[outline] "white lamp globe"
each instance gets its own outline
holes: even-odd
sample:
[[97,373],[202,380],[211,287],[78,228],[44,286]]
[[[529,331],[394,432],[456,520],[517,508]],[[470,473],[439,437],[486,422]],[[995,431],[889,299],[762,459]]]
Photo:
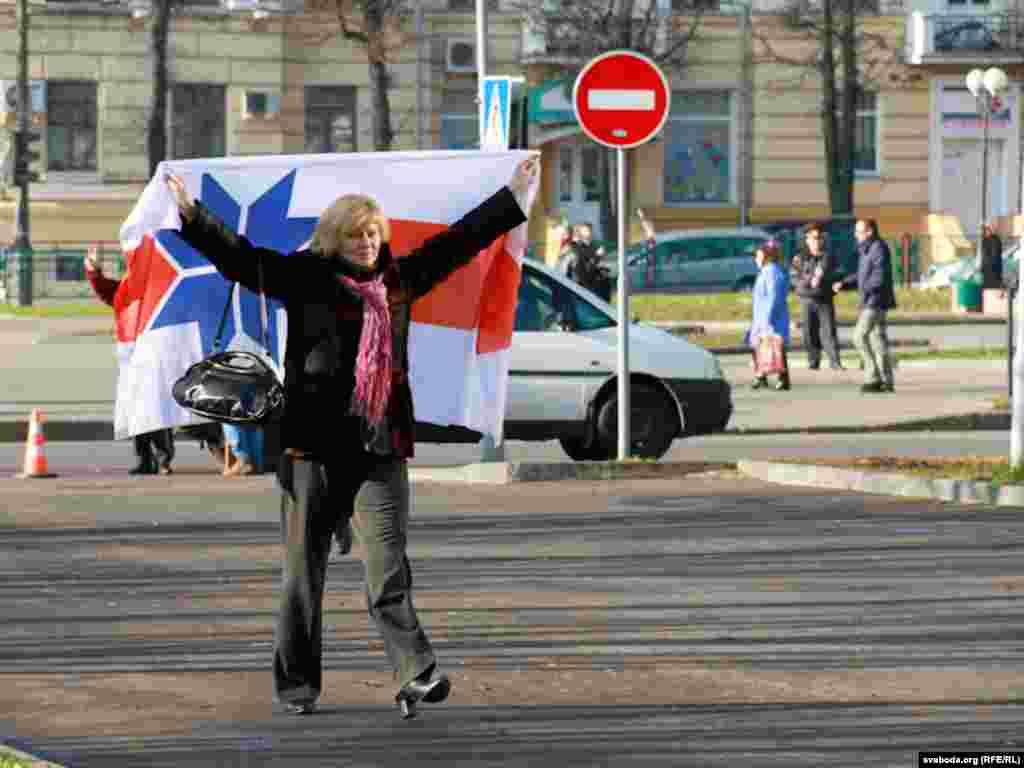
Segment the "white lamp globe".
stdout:
[[988,92],[994,96],[1004,91],[1008,86],[1008,78],[1005,72],[999,68],[994,67],[988,69],[984,74],[983,79],[984,85]]
[[985,73],[980,69],[972,69],[966,77],[966,83],[969,90],[974,96],[979,96],[981,93],[984,86],[984,79]]

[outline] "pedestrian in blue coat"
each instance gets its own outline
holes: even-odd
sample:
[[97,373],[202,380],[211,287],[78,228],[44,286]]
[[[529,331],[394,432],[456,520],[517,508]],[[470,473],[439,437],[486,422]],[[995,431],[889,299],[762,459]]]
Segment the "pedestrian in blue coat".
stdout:
[[782,369],[779,373],[775,389],[781,391],[790,389],[790,380],[785,350],[789,342],[789,312],[787,302],[789,283],[787,273],[780,267],[781,249],[773,239],[761,245],[755,252],[755,260],[760,270],[754,285],[752,299],[752,323],[746,339],[752,350],[755,364],[755,379],[751,387],[758,389],[768,385],[767,376],[758,370],[757,346],[760,338],[772,335],[781,337],[781,349]]

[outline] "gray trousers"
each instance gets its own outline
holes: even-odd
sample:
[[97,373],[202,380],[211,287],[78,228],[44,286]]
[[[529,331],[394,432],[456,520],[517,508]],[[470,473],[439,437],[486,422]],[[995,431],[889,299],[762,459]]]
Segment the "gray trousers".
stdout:
[[853,334],[853,342],[864,364],[865,381],[869,383],[880,382],[890,385],[894,384],[887,328],[887,311],[868,307],[862,307]]
[[326,573],[333,532],[350,518],[365,549],[365,587],[368,612],[381,637],[400,684],[405,684],[429,668],[435,660],[432,648],[418,620],[412,601],[412,576],[405,549],[410,497],[406,460],[382,458],[367,454],[333,463],[284,455],[277,472],[282,491],[281,518],[284,553],[280,607],[275,641],[273,671],[276,694],[283,703],[315,701],[322,690],[322,607]]

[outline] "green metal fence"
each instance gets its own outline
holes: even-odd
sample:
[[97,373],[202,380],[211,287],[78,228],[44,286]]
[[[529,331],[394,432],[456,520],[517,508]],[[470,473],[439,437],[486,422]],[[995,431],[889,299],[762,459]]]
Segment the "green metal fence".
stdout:
[[[124,259],[119,244],[115,242],[59,241],[33,243],[31,263],[33,301],[41,300],[86,298],[94,296],[85,275],[84,260],[89,248],[94,246],[98,249],[97,258],[105,274],[115,280],[123,276],[125,269]],[[0,249],[0,302],[13,302],[22,255],[14,248],[7,246]]]

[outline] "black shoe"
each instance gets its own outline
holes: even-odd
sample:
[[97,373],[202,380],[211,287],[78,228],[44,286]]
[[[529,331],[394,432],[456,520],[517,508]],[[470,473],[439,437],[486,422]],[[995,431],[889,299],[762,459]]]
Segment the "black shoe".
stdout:
[[762,376],[755,378],[751,385],[751,389],[757,390],[768,386],[767,378]]
[[312,714],[316,708],[316,700],[299,700],[292,702],[283,702],[283,707],[287,713],[295,715],[305,715]]
[[445,675],[437,673],[436,665],[432,665],[429,669],[410,682],[402,686],[395,699],[403,719],[409,719],[415,717],[417,713],[417,706],[420,701],[431,703],[437,703],[443,701],[448,697],[451,687],[450,679]]
[[885,391],[884,386],[882,382],[870,382],[861,386],[860,391],[863,393],[879,393]]
[[883,383],[881,391],[890,393],[894,393],[894,383]]
[[810,363],[812,364],[808,364],[808,370],[819,370],[820,368],[820,363]]
[[786,377],[781,377],[774,387],[775,391],[787,391],[791,389],[789,377],[785,376]]
[[151,461],[142,461],[129,471],[129,475],[153,475],[158,474],[158,467],[156,463]]

